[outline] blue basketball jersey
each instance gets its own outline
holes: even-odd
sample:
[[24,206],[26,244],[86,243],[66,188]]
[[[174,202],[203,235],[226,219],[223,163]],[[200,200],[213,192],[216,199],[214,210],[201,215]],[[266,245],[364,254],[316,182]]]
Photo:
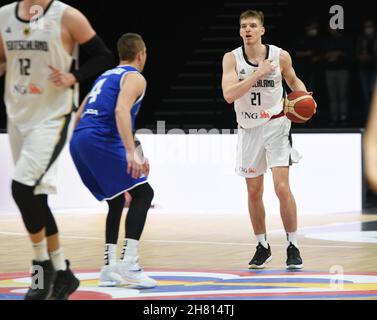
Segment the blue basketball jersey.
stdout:
[[[78,131],[87,128],[92,128],[103,129],[109,133],[118,134],[115,116],[115,110],[119,93],[121,89],[122,81],[125,75],[129,73],[140,73],[136,68],[129,66],[119,66],[107,71],[97,78],[90,92],[79,123],[75,130]],[[132,130],[134,131],[135,120],[140,108],[144,94],[136,101],[131,110]]]
[[[143,175],[136,179],[127,173],[127,161],[126,150],[117,129],[115,114],[115,110],[119,93],[121,89],[122,80],[127,73],[139,73],[136,69],[130,66],[119,66],[102,74],[95,82],[88,96],[88,100],[83,110],[82,117],[73,134],[70,144],[70,151],[75,165],[84,184],[98,200],[109,200],[124,192],[147,182],[147,178]],[[131,110],[132,128],[134,130],[135,119],[139,111],[144,94],[143,93],[134,104]]]

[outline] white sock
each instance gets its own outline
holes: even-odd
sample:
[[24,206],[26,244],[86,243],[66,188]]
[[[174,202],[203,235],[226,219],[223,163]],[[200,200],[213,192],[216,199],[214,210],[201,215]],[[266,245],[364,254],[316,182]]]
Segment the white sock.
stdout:
[[139,241],[138,240],[126,238],[124,241],[123,250],[122,248],[121,260],[124,262],[128,262],[132,263],[137,261],[138,253],[138,245]]
[[258,234],[260,235],[255,235],[258,242],[258,243],[262,243],[261,244],[264,248],[268,249],[268,246],[266,234]]
[[41,262],[44,261],[49,260],[49,257],[47,247],[47,243],[46,239],[44,239],[38,243],[33,243],[32,246],[34,260],[37,261]]
[[64,254],[62,248],[57,249],[57,250],[50,252],[50,256],[54,267],[56,271],[63,271],[67,269],[66,260],[65,262]]
[[117,245],[115,244],[105,244],[104,263],[104,265],[109,265],[111,266],[116,264]]
[[297,232],[288,232],[286,233],[287,237],[288,244],[289,246],[291,242],[297,249],[298,247],[297,236]]

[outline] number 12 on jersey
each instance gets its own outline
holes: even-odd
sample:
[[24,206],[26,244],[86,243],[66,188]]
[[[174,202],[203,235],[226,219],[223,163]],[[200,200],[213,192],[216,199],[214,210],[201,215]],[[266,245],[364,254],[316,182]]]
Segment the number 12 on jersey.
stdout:
[[261,93],[257,93],[253,92],[251,94],[251,105],[254,106],[260,106],[261,104]]
[[23,59],[19,59],[20,69],[20,75],[23,75],[30,76],[30,72],[29,71],[31,64],[31,60],[29,58],[25,58]]

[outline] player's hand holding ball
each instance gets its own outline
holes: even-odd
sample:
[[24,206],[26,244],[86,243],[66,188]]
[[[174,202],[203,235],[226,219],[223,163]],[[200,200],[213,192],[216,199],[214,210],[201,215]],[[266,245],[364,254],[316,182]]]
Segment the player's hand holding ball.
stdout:
[[285,98],[284,103],[284,113],[287,117],[289,119],[293,122],[298,123],[304,123],[311,119],[316,112],[317,104],[312,96],[313,92],[297,91],[293,91]]

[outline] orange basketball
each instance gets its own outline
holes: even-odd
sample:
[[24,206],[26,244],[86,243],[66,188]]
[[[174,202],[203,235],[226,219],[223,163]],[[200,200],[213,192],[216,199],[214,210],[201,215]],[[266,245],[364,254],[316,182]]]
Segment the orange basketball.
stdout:
[[289,119],[293,122],[298,123],[304,123],[311,119],[316,112],[316,103],[311,94],[307,92],[303,91],[294,91],[289,93],[285,100],[284,105],[284,112],[288,119]]

